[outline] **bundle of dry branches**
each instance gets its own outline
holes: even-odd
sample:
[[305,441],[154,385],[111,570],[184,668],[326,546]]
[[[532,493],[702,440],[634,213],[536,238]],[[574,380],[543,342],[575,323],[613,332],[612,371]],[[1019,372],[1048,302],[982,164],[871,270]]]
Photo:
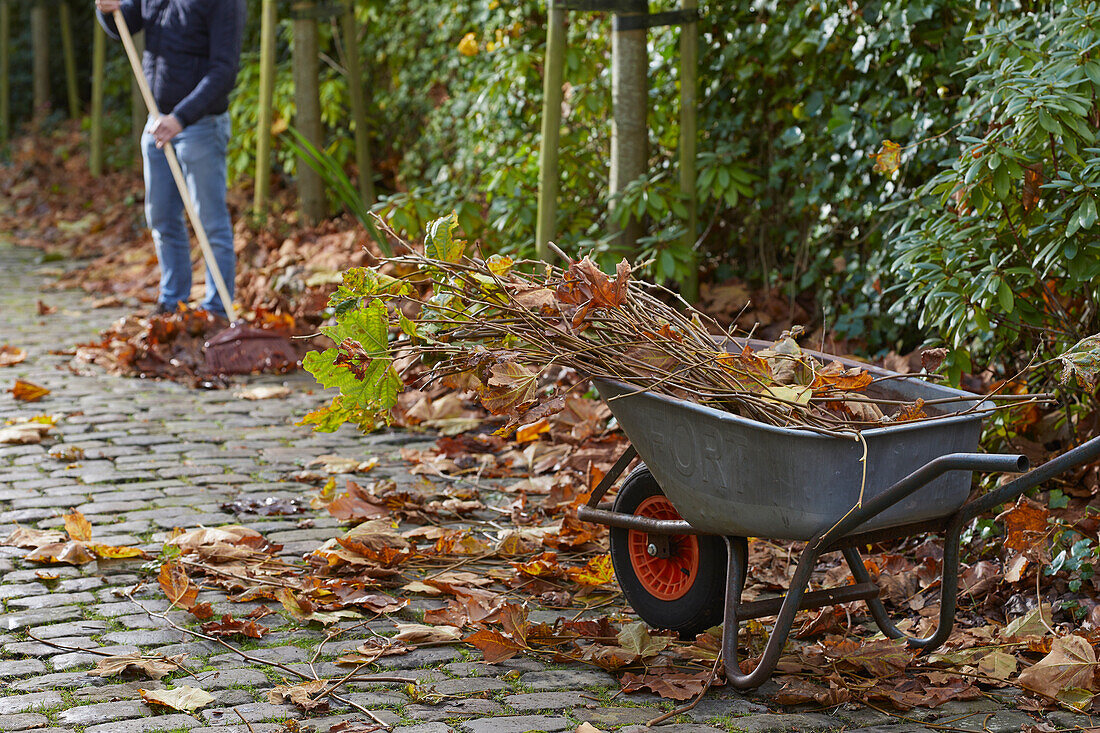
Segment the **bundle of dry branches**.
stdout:
[[324,429],[347,420],[367,425],[391,408],[399,390],[440,381],[455,388],[474,389],[487,410],[511,417],[511,426],[532,422],[560,409],[565,397],[544,390],[539,376],[552,367],[568,367],[587,377],[614,380],[637,388],[712,406],[767,424],[837,434],[904,421],[931,419],[962,410],[990,409],[975,398],[961,397],[928,402],[890,399],[887,382],[897,377],[804,352],[789,332],[773,344],[755,350],[747,343],[752,334],[725,329],[662,289],[632,278],[632,267],[624,259],[610,276],[586,256],[563,267],[495,255],[483,260],[464,256],[465,243],[452,237],[455,222],[451,216],[432,223],[424,249],[384,261],[380,267],[350,269],[330,302],[336,313],[336,325],[323,330],[338,346],[307,359],[306,366],[325,386],[340,386],[342,394],[330,407],[306,419]]

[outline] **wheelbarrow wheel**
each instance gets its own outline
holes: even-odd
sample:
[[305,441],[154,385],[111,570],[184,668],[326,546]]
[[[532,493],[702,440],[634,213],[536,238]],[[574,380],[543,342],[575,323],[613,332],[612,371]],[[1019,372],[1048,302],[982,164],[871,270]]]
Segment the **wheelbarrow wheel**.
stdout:
[[[625,596],[642,620],[652,627],[677,631],[683,638],[689,638],[711,627],[722,623],[727,563],[727,552],[722,537],[702,535],[651,535],[647,532],[611,527],[610,532],[610,550],[616,576]],[[616,512],[658,519],[680,520],[680,516],[646,467],[640,466],[629,475],[619,490],[614,506]]]

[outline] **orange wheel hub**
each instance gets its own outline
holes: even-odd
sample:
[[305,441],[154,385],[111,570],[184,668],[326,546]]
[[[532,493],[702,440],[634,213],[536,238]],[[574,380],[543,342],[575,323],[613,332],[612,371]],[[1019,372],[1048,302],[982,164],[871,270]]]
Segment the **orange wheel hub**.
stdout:
[[[650,553],[649,533],[629,529],[628,536],[629,556],[634,572],[644,589],[653,597],[665,601],[673,601],[682,598],[694,584],[698,572],[700,557],[698,539],[692,535],[669,535],[667,539],[669,552],[667,557],[657,557]],[[633,512],[637,516],[665,520],[681,520],[680,516],[669,500],[661,495],[648,497]]]

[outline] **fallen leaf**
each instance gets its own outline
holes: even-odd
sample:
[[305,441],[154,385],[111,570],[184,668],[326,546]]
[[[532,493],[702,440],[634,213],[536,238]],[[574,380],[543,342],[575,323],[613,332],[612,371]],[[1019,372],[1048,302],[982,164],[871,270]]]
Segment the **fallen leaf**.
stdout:
[[352,665],[369,664],[383,657],[407,654],[413,648],[384,637],[371,637],[352,651],[337,658],[334,663],[342,665]]
[[565,571],[567,576],[576,583],[586,586],[596,586],[611,583],[615,577],[610,555],[599,555],[592,558],[582,568],[567,567]]
[[143,674],[155,679],[160,679],[178,669],[182,669],[187,658],[186,654],[146,658],[138,654],[130,654],[105,657],[98,660],[96,668],[86,673],[90,675],[103,677],[126,674]]
[[1021,191],[1021,204],[1025,213],[1029,213],[1035,208],[1041,197],[1041,184],[1043,176],[1043,164],[1040,162],[1029,165],[1024,171],[1024,179]]
[[75,510],[70,514],[63,515],[64,525],[69,538],[75,541],[87,542],[91,539],[92,531],[91,525],[80,511]]
[[50,564],[62,564],[81,565],[95,560],[95,556],[91,553],[84,543],[75,541],[67,541],[41,546],[25,558],[29,561]]
[[[210,621],[201,625],[202,632],[215,636],[241,636],[258,639],[268,632],[268,628],[258,624],[252,620],[235,619],[231,614],[224,614],[221,621]],[[192,610],[193,614],[200,606],[196,606]],[[200,604],[206,607],[210,604]]]
[[85,543],[86,548],[96,556],[101,559],[119,559],[146,558],[147,554],[144,551],[137,547],[115,546],[96,543]]
[[373,457],[364,461],[332,454],[325,454],[310,461],[309,466],[319,465],[323,471],[329,474],[340,474],[363,473],[370,471],[378,464],[378,457]]
[[[1018,679],[1020,686],[1053,699],[1066,699],[1066,693],[1075,690],[1087,691],[1089,701],[1095,689],[1094,676],[1097,665],[1097,659],[1094,649],[1086,639],[1076,634],[1055,639],[1048,654],[1041,660],[1022,672]],[[1079,695],[1072,698],[1077,701]]]
[[289,388],[285,386],[263,385],[256,385],[239,391],[234,395],[240,399],[249,400],[261,400],[281,398],[288,396],[291,392]]
[[203,602],[203,603],[195,604],[190,610],[190,611],[194,617],[202,621],[206,621],[212,618],[214,614],[214,610],[210,602]]
[[5,344],[0,345],[0,367],[8,367],[19,363],[25,360],[27,355],[26,350]]
[[1018,665],[1018,660],[1012,655],[996,649],[985,654],[978,659],[977,668],[979,672],[987,677],[998,680],[1006,681],[1016,672]]
[[158,583],[165,594],[170,603],[186,610],[194,607],[198,593],[198,588],[192,584],[186,571],[180,562],[162,563],[158,576]]
[[8,390],[16,400],[28,402],[35,402],[40,400],[45,396],[50,394],[50,390],[32,383],[17,379],[13,387]]
[[457,627],[445,625],[441,626],[432,626],[420,624],[396,624],[398,633],[391,640],[421,645],[438,644],[446,644],[462,640],[461,630]]
[[643,659],[654,656],[669,646],[669,640],[663,636],[655,638],[650,635],[644,623],[640,622],[634,622],[624,627],[618,634],[616,638],[621,647]]
[[17,525],[16,527],[0,544],[28,549],[37,549],[46,545],[65,542],[65,533],[55,530],[41,530]]
[[214,696],[201,689],[188,686],[179,686],[169,690],[140,690],[141,696],[146,703],[160,705],[175,710],[186,712],[191,712],[201,709],[215,700]]
[[1044,603],[1032,609],[1027,613],[1015,619],[1005,626],[1001,635],[1006,639],[1025,639],[1031,637],[1041,637],[1050,632],[1053,623],[1052,616],[1052,605]]
[[1025,497],[1021,496],[1016,504],[996,517],[997,521],[1003,522],[1005,529],[1005,537],[1001,544],[1010,549],[1022,552],[1031,548],[1035,545],[1036,541],[1048,532],[1049,509]]
[[278,685],[268,692],[268,699],[270,703],[277,704],[288,702],[292,703],[304,710],[323,711],[327,709],[329,705],[327,699],[317,695],[326,688],[328,680],[313,680],[294,685]]
[[0,429],[0,444],[15,444],[19,445],[40,443],[53,426],[47,424],[28,422],[12,424]]
[[493,664],[512,658],[522,650],[524,646],[512,638],[500,632],[489,629],[482,629],[467,637],[463,641],[474,646],[480,650],[486,663]]
[[681,673],[648,673],[644,674],[626,673],[621,680],[623,692],[633,692],[648,690],[667,699],[682,701],[690,699],[700,694],[703,690],[710,674],[709,670],[695,674]]

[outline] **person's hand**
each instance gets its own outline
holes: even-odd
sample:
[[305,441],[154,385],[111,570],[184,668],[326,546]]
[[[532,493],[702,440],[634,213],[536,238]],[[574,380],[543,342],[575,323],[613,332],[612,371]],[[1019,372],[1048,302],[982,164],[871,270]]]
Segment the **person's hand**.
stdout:
[[97,9],[105,15],[109,15],[119,8],[121,3],[120,0],[95,0],[95,5]]
[[[176,117],[172,114],[168,114],[160,117],[154,124],[151,130],[157,148],[162,148],[177,135],[182,131],[182,126]],[[106,2],[112,0],[97,0],[97,2],[101,1]]]

